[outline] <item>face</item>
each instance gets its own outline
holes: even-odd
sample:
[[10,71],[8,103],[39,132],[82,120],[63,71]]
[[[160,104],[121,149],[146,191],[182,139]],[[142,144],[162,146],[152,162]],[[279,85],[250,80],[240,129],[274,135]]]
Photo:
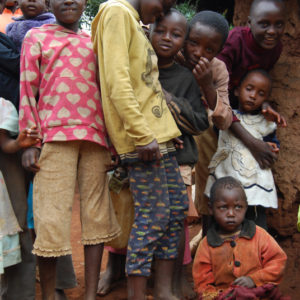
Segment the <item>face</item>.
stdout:
[[84,10],[86,5],[86,1],[84,0],[50,0],[50,4],[52,11],[56,18],[58,24],[62,25],[62,26],[76,31],[78,27],[79,21],[80,18]]
[[271,49],[275,47],[280,40],[284,30],[285,24],[285,9],[282,3],[264,2],[260,2],[254,9],[251,16],[250,15],[248,19],[248,23],[254,38],[261,47],[265,49]]
[[219,225],[219,232],[228,234],[229,233],[234,233],[241,229],[241,225],[245,217],[247,209],[247,203],[242,194],[241,189],[237,188],[229,189],[224,188],[217,192],[217,198],[213,204],[211,211],[217,224]]
[[271,85],[270,80],[262,74],[257,72],[252,72],[247,76],[236,91],[235,93],[239,100],[239,109],[243,112],[250,112],[255,111],[261,108],[262,103],[268,99],[270,93]]
[[28,19],[35,17],[40,14],[46,11],[46,7],[45,0],[21,0],[20,5],[20,7],[25,18]]
[[185,55],[188,67],[192,69],[198,62],[201,57],[205,57],[210,61],[218,54],[221,49],[222,43],[222,37],[220,33],[216,32],[213,28],[206,25],[200,23],[196,23],[190,30],[185,46]]
[[171,13],[166,16],[160,21],[156,25],[153,31],[150,36],[151,42],[154,49],[156,53],[159,58],[174,58],[178,51],[182,48],[184,44],[187,27],[187,23],[184,17],[176,13]]
[[140,0],[139,8],[139,12],[141,20],[145,25],[153,23],[160,17],[163,17],[165,13],[169,11],[176,1],[177,0]]

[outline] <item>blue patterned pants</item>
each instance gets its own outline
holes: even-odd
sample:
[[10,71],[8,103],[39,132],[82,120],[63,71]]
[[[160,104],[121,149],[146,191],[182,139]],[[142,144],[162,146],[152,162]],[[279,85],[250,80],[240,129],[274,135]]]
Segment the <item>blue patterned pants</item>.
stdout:
[[177,250],[179,241],[179,237],[183,227],[183,223],[188,207],[188,200],[185,186],[181,177],[178,165],[175,156],[164,155],[159,164],[156,162],[139,162],[131,164],[128,168],[129,173],[130,185],[134,200],[135,218],[131,233],[129,239],[127,255],[126,270],[128,275],[149,276],[151,271],[151,264],[154,256],[159,259],[171,260],[177,258]]

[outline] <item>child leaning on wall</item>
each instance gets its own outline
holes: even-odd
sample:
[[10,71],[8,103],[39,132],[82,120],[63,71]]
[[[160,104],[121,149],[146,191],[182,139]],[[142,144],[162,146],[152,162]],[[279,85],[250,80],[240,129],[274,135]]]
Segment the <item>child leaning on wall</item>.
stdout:
[[[247,147],[228,130],[223,130],[219,132],[218,147],[209,165],[209,175],[206,186],[205,193],[207,197],[210,197],[209,192],[214,181],[225,176],[231,176],[239,180],[243,186],[248,199],[247,219],[252,220],[261,227],[267,230],[267,223],[266,208],[278,208],[277,194],[272,172],[270,168],[264,169],[261,168]],[[267,121],[261,112],[261,107],[263,103],[269,99],[272,88],[272,81],[269,74],[264,69],[255,69],[250,71],[243,77],[235,91],[239,104],[238,109],[234,111],[235,115],[239,118],[241,125],[256,138],[267,142],[272,148],[275,154],[279,151],[279,143],[276,137],[276,126],[275,122]]]

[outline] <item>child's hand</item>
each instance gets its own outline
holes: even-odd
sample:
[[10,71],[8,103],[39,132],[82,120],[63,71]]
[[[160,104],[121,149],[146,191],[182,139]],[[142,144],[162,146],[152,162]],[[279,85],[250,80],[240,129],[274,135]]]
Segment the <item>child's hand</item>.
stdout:
[[268,102],[264,102],[262,106],[262,113],[267,121],[275,122],[278,126],[283,127],[287,127],[287,124],[285,118],[275,111]]
[[241,286],[249,288],[254,288],[256,286],[252,279],[250,277],[246,276],[242,276],[238,278],[233,282],[233,285]]
[[266,142],[262,141],[258,139],[254,139],[255,141],[249,149],[261,168],[264,169],[271,168],[277,158],[276,155],[273,150],[272,146],[271,146]]
[[138,153],[138,158],[142,161],[146,162],[149,161],[153,161],[155,160],[159,162],[162,156],[160,152],[159,146],[155,138],[152,142],[144,146],[136,146],[136,149]]
[[201,57],[196,65],[193,70],[193,73],[198,83],[202,88],[211,85],[213,82],[213,78],[211,65],[207,58]]
[[40,149],[32,147],[25,150],[22,156],[22,166],[28,171],[34,172],[35,173],[39,171],[40,167],[37,163],[40,155]]
[[23,130],[20,132],[16,141],[19,147],[22,148],[27,148],[32,146],[36,144],[40,141],[38,130],[37,131],[35,126],[28,129],[28,128]]
[[268,146],[269,144],[272,149],[270,150],[275,153],[278,153],[279,151],[279,149],[276,143],[271,142],[267,142]]
[[182,52],[183,51],[180,51],[176,54],[175,59],[175,61],[180,64],[182,65],[186,65],[185,64],[186,61],[184,56]]
[[176,149],[183,149],[184,147],[183,142],[182,140],[178,138],[174,138],[173,141],[174,145]]

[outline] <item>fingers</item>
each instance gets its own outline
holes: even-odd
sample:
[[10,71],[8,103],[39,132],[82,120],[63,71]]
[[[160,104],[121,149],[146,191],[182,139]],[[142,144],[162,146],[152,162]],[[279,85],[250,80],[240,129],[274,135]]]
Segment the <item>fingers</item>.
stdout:
[[281,115],[281,119],[279,124],[278,125],[284,128],[288,126],[287,125],[286,119],[282,116]]

